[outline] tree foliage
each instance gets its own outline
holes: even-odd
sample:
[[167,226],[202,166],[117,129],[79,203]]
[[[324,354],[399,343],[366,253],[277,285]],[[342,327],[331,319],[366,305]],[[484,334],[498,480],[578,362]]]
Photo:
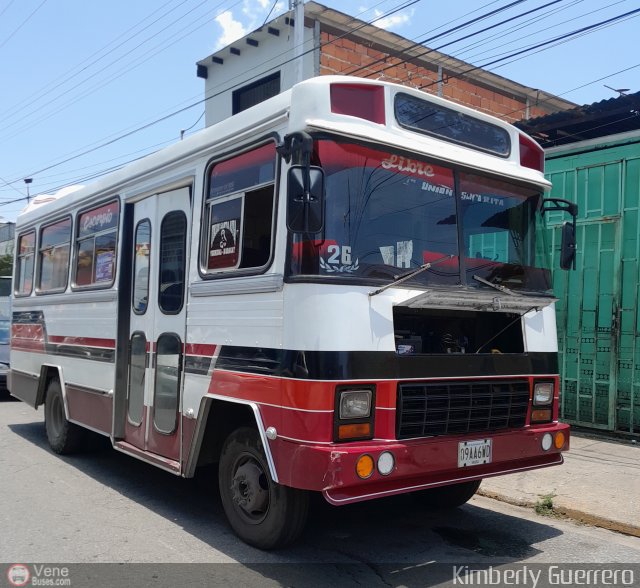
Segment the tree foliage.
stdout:
[[10,254],[0,256],[0,276],[11,276],[13,271],[13,256]]

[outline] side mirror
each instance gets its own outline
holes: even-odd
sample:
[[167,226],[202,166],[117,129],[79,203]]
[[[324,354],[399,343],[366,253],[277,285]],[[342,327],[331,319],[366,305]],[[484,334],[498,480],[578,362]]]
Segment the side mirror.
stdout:
[[320,167],[293,165],[288,171],[287,219],[287,225],[290,231],[298,233],[318,233],[322,231],[324,226],[324,172]]
[[565,221],[562,226],[561,241],[560,264],[560,268],[566,270],[575,269],[576,247],[576,243],[575,224]]
[[566,270],[575,269],[576,263],[576,224],[578,212],[578,205],[565,199],[555,198],[544,198],[541,210],[543,216],[546,212],[553,211],[558,211],[565,212],[571,215],[573,221],[569,222],[565,221],[562,227],[561,241],[560,268]]

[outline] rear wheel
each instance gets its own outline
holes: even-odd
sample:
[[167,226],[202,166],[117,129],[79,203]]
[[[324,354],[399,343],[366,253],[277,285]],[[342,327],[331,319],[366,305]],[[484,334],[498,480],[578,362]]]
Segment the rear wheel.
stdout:
[[456,508],[466,503],[475,495],[481,484],[481,480],[464,482],[421,491],[414,493],[414,497],[430,509],[449,509]]
[[240,428],[231,433],[224,444],[219,463],[219,486],[223,508],[231,526],[237,535],[246,543],[262,549],[271,549],[284,546],[297,538],[305,525],[308,509],[308,492],[287,487],[274,482],[271,478],[260,438],[256,430],[251,428]]
[[54,452],[60,454],[67,454],[77,452],[82,446],[85,439],[85,430],[77,425],[69,422],[66,417],[64,407],[64,403],[60,383],[56,380],[52,380],[48,385],[46,393],[45,404],[45,428],[49,445]]

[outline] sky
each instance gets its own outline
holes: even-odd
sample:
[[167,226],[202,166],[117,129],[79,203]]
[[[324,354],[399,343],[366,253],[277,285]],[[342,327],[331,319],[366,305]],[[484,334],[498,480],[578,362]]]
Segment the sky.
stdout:
[[[85,0],[0,0],[0,217],[13,222],[26,203],[27,187],[23,179],[31,177],[30,195],[54,192],[66,185],[90,182],[96,175],[180,140],[181,130],[187,136],[204,127],[204,81],[195,75],[197,62],[289,9],[283,0],[119,0],[89,2]],[[481,65],[554,39],[558,40],[485,68],[525,85],[551,93],[581,105],[619,96],[617,89],[640,92],[640,57],[635,49],[640,28],[640,0],[452,0],[417,0],[397,12],[408,0],[322,0],[322,4],[384,28],[417,42],[431,39],[426,45],[475,65]],[[481,17],[485,17],[451,34],[445,31]],[[604,24],[567,38],[568,34],[599,23]],[[512,4],[492,17],[486,14]],[[629,13],[633,13],[608,23],[603,22]]]

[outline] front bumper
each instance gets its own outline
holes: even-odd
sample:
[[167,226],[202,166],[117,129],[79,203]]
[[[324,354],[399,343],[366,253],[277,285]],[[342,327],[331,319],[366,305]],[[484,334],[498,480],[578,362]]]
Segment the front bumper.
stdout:
[[[569,449],[569,426],[560,423],[545,425],[510,431],[450,437],[439,437],[402,441],[374,441],[324,445],[302,444],[280,439],[270,443],[280,483],[297,488],[320,491],[331,504],[339,505],[460,482],[557,465],[563,462],[562,451]],[[483,438],[492,438],[492,460],[490,464],[458,468],[458,442]],[[368,454],[376,461],[382,451],[390,451],[395,457],[395,469],[386,477],[375,471],[370,478],[363,480],[356,475],[356,460],[363,454]],[[553,447],[545,452],[542,447],[542,439],[545,433],[555,434],[562,431],[566,440],[560,449]]]

